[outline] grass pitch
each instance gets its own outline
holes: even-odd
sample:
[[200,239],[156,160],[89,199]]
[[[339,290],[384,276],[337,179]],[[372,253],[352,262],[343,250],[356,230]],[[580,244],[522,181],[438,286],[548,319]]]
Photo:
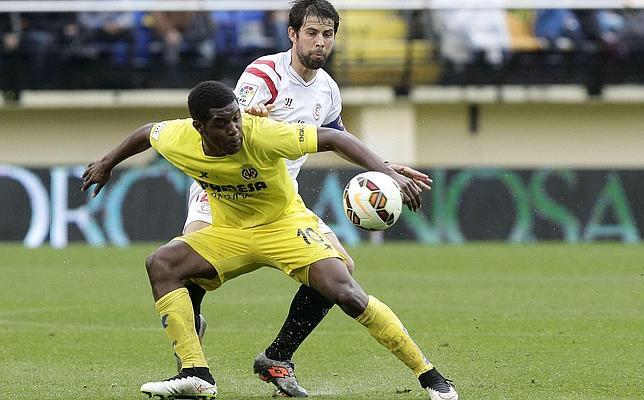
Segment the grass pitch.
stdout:
[[[613,244],[571,246],[547,244],[525,246],[493,244],[435,247],[402,244],[350,249],[357,263],[356,277],[363,287],[389,305],[399,316],[422,349],[444,374],[454,380],[462,399],[644,399],[644,303],[641,295],[644,282],[644,247]],[[154,246],[137,246],[126,249],[73,247],[64,250],[34,249],[4,244],[0,246],[2,279],[0,298],[0,399],[144,399],[137,389],[145,382],[174,375],[174,358],[155,311],[142,262]],[[204,347],[220,390],[219,399],[255,399],[271,397],[272,388],[252,375],[253,357],[267,346],[279,329],[297,285],[276,271],[266,269],[236,279],[206,297],[203,310],[209,324]],[[376,343],[361,326],[334,308],[295,356],[298,378],[316,399],[425,399],[413,375],[394,357]]]

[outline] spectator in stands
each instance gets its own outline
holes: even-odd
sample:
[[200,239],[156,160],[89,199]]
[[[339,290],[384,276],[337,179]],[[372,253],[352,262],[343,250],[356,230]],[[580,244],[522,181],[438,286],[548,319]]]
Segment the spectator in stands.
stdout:
[[407,22],[408,30],[408,39],[424,39],[432,42],[440,39],[436,34],[434,25],[435,19],[432,10],[428,9],[423,9],[419,10],[406,10],[401,12]]
[[214,37],[214,22],[208,12],[153,12],[151,24],[156,35],[162,42],[163,59],[166,66],[173,68],[178,65],[182,54],[194,54],[197,65],[204,66],[209,66],[213,63],[216,53]]
[[505,9],[462,9],[434,10],[434,25],[440,38],[440,50],[441,56],[448,60],[457,68],[481,60],[492,66],[500,66],[503,62],[505,54],[509,49],[510,40],[505,17]]
[[[271,28],[273,23],[280,24],[282,16],[273,20],[269,12],[261,10],[225,11],[221,10],[211,12],[216,24],[217,53],[223,55],[228,62],[233,62],[236,66],[240,63],[246,63],[250,60],[265,54],[266,50],[280,45],[279,40],[288,47],[279,49],[280,51],[290,48],[290,39],[284,42],[285,30],[276,32],[277,27]],[[283,24],[281,29],[286,29]]]
[[[9,80],[18,79],[13,85],[38,88],[46,87],[58,61],[64,58],[66,47],[78,36],[78,27],[76,23],[75,13],[51,13],[19,13],[3,14],[2,30],[3,34],[2,49],[2,57],[18,63],[17,77],[10,74]],[[25,76],[25,70],[28,71],[29,76]]]
[[275,10],[267,13],[266,32],[266,36],[270,38],[274,51],[280,52],[289,49],[291,46],[291,42],[287,34],[289,22],[288,16],[288,12],[283,10]]
[[605,83],[614,79],[618,73],[617,67],[627,55],[627,48],[622,38],[624,27],[624,20],[622,16],[612,10],[576,10],[575,13],[579,19],[584,36],[587,40],[588,46],[586,53],[585,68],[588,74],[586,84],[589,94],[594,95],[600,94]]
[[0,49],[0,56],[12,53],[17,49],[20,41],[20,27],[21,27],[19,14],[15,13],[0,13],[0,35],[2,35],[2,41]]
[[623,16],[612,10],[576,10],[575,13],[578,17],[581,23],[581,28],[586,38],[598,47],[599,51],[611,53],[609,55],[618,57],[624,54],[626,49],[622,40],[625,25]]
[[627,9],[622,11],[623,19],[624,17],[623,41],[628,47],[630,51],[639,52],[644,51],[644,9]]
[[[271,48],[271,39],[266,35],[267,12],[262,10],[246,10],[236,12],[237,38],[237,45],[241,50],[242,54],[255,55],[255,53],[259,53],[263,54],[267,48]],[[290,42],[289,44],[287,48],[290,48]]]
[[121,66],[128,65],[134,45],[134,31],[135,17],[133,12],[83,12],[78,15],[78,21],[80,26],[82,47],[79,51],[84,55],[90,58],[97,58],[103,55],[109,55],[113,64]]
[[579,19],[571,10],[565,9],[545,9],[541,10],[537,10],[534,26],[534,33],[536,37],[547,43],[550,49],[565,51],[570,51],[574,49],[581,49],[584,41],[584,36]]
[[0,13],[0,89],[6,101],[17,101],[21,87],[18,71],[20,70],[20,61],[18,55],[18,50],[20,43],[20,26],[19,15],[16,13]]

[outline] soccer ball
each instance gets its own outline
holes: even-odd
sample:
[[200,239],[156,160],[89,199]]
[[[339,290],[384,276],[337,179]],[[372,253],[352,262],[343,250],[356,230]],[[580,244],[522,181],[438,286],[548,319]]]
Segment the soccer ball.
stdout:
[[348,219],[357,226],[366,230],[383,230],[392,226],[398,219],[402,210],[402,197],[398,183],[386,174],[379,172],[371,171],[356,175],[347,184],[343,193],[343,208]]

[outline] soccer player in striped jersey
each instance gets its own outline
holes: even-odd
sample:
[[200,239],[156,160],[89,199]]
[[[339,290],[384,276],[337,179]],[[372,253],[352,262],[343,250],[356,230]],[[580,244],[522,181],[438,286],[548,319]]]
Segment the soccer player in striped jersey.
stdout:
[[[333,48],[336,33],[339,26],[339,16],[332,4],[325,0],[299,0],[294,2],[290,10],[288,32],[292,45],[291,50],[261,57],[247,66],[238,81],[235,90],[241,106],[256,115],[264,115],[281,121],[304,123],[344,130],[341,118],[342,101],[338,85],[323,68]],[[292,301],[288,316],[274,341],[256,357],[253,368],[260,378],[275,385],[280,396],[303,397],[308,393],[296,380],[291,359],[295,351],[322,320],[333,304],[306,285],[301,285]],[[207,195],[196,182],[190,189],[188,216],[184,228],[184,233],[189,233],[210,225],[212,219]],[[195,312],[196,329],[201,340],[205,331],[205,320],[200,312],[200,305],[206,290],[195,285],[188,285]],[[320,219],[320,229],[330,243],[344,256],[348,270],[352,274],[354,267],[353,260],[329,227]],[[395,171],[415,180],[424,189],[429,189],[430,180],[428,176],[408,167],[391,164]],[[294,160],[285,160],[296,191],[298,187],[297,177],[307,155]]]

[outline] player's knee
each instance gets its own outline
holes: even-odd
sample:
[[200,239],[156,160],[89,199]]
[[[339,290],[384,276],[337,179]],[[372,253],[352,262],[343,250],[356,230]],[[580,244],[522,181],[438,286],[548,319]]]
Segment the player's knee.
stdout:
[[174,261],[172,256],[169,251],[161,247],[147,257],[145,262],[146,268],[150,281],[153,282],[166,279],[172,274]]
[[354,318],[363,313],[367,306],[368,302],[368,296],[361,290],[359,286],[348,286],[337,291],[336,298],[336,303],[345,313]]
[[351,275],[354,273],[355,269],[355,264],[352,258],[351,257],[347,257],[346,261],[345,259],[345,264],[348,271]]

